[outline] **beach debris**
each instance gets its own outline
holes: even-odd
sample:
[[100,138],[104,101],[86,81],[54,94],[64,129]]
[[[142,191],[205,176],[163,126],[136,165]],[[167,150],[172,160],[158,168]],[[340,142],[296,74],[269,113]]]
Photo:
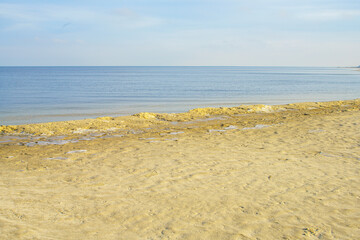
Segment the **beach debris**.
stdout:
[[67,154],[80,153],[87,152],[87,150],[75,150],[67,152],[66,151]]

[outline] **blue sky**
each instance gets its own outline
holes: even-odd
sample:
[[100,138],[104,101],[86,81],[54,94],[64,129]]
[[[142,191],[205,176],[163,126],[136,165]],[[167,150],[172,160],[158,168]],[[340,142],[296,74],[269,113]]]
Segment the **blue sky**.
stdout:
[[117,1],[107,0],[99,1],[89,0],[35,1],[0,0],[0,65],[80,65],[167,66],[179,65],[184,66],[202,65],[231,66],[351,66],[360,65],[360,0],[204,0],[121,0]]

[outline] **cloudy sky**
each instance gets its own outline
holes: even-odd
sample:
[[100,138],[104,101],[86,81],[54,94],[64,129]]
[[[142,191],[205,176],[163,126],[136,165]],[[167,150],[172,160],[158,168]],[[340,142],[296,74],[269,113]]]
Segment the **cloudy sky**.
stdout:
[[0,0],[0,66],[19,65],[72,65],[81,66],[85,65],[138,66],[191,66],[196,65],[239,66],[351,66],[360,64],[360,0],[142,0],[58,0],[49,1],[33,0]]

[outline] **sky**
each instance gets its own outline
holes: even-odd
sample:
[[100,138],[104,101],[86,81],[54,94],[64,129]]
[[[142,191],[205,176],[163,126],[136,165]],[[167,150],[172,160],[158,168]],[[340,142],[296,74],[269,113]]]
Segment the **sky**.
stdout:
[[48,0],[0,0],[0,66],[219,66],[360,66],[360,0],[116,0]]

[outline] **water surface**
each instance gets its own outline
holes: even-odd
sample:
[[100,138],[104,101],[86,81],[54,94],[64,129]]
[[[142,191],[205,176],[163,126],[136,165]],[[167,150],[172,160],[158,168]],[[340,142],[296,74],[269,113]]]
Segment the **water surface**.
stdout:
[[152,112],[184,112],[196,107],[219,106],[235,106],[243,104],[281,104],[294,102],[343,100],[359,98],[360,88],[360,71],[342,68],[298,67],[0,67],[0,125],[34,123],[89,118],[108,115],[113,116],[127,115],[145,111]]

